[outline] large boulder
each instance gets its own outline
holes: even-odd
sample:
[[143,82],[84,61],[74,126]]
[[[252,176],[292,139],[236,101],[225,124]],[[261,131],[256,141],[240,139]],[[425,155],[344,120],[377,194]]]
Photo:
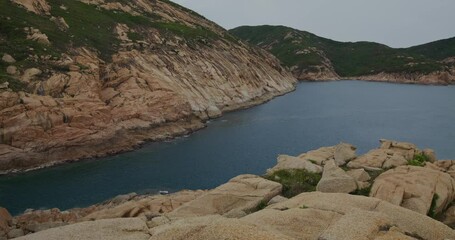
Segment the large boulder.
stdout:
[[183,205],[169,214],[172,216],[201,216],[217,214],[229,214],[230,211],[242,212],[249,212],[253,210],[262,202],[266,203],[274,197],[280,194],[282,190],[281,184],[267,180],[258,176],[252,175],[241,175],[232,179],[227,183],[222,185]]
[[328,147],[324,147],[304,153],[298,156],[300,158],[322,166],[326,162],[331,160],[335,160],[338,166],[344,165],[345,164],[356,157],[356,147],[350,144],[344,143],[337,144],[339,145]]
[[0,207],[0,232],[7,232],[9,228],[10,222],[11,224],[12,217],[8,210],[5,208]]
[[435,166],[439,169],[437,170],[443,171],[449,174],[450,175],[455,179],[455,160],[441,160],[443,161],[438,161],[434,162],[434,166]]
[[303,193],[286,201],[270,206],[263,210],[240,219],[244,221],[249,222],[270,230],[281,233],[296,239],[421,239],[455,239],[455,231],[442,223],[428,217],[379,199],[338,193],[328,193],[312,192],[310,193]]
[[269,174],[273,174],[271,173],[281,170],[302,169],[309,171],[307,172],[317,173],[321,173],[322,171],[322,167],[313,163],[308,160],[296,157],[285,155],[279,155],[277,159],[277,165],[276,165],[272,168],[267,170],[268,175]]
[[412,160],[416,154],[423,153],[415,145],[410,143],[393,141],[385,140],[380,140],[382,146],[378,149],[374,149],[370,151],[366,154],[359,157],[349,162],[347,166],[351,168],[361,168],[373,170],[387,169],[390,168],[406,165],[408,164],[408,160]]
[[340,166],[344,165],[349,161],[355,158],[356,158],[356,147],[350,144],[345,143],[341,143],[335,146],[334,155],[334,159],[338,166]]
[[355,179],[349,175],[342,169],[338,167],[334,160],[331,160],[325,163],[324,169],[321,180],[319,182],[316,187],[317,191],[331,193],[349,193],[355,191],[357,188],[357,184]]
[[[127,218],[145,216],[153,216],[171,212],[185,203],[189,202],[199,197],[205,193],[205,191],[198,190],[200,191],[183,191],[169,195],[160,195],[152,196],[136,200],[131,200],[128,195],[116,197],[116,198],[112,200],[114,207],[107,207],[92,213],[81,219],[84,220],[93,220],[117,218]],[[126,201],[123,201],[122,198],[126,198]],[[116,204],[119,200],[121,204]]]
[[147,240],[151,237],[148,232],[148,228],[144,220],[137,218],[124,218],[120,219],[112,219],[92,221],[79,223],[47,230],[17,238],[17,240],[76,240],[80,239],[89,240]]
[[429,214],[431,209],[431,214],[436,214],[442,212],[455,198],[455,180],[449,174],[428,168],[409,166],[403,166],[387,171],[376,178],[371,190],[370,196],[384,200],[396,205],[404,207],[422,214]]
[[236,219],[227,219],[220,216],[206,216],[204,217],[194,217],[177,220],[170,223],[153,228],[151,231],[152,236],[149,240],[174,240],[178,239],[193,240],[200,240],[205,239],[209,240],[221,239],[232,240],[236,239],[241,240],[254,240],[258,239],[265,240],[274,240],[278,239],[283,240],[291,240],[295,238],[288,237],[284,234],[267,229],[257,225]]
[[6,63],[14,63],[17,61],[10,55],[5,53],[2,57],[2,61]]

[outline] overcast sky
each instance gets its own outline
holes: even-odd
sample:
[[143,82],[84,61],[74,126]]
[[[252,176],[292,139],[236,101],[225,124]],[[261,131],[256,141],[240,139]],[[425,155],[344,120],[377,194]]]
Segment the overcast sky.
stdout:
[[314,33],[321,36],[341,41],[373,41],[383,43],[393,47],[407,47],[432,41],[455,36],[455,0],[172,0],[184,6],[194,10],[227,29],[243,25],[284,25]]

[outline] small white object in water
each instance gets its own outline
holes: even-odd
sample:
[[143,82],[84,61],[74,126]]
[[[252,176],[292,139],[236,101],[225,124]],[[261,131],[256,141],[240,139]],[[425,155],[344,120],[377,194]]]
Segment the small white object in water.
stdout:
[[160,196],[161,195],[166,195],[170,193],[167,191],[159,191]]

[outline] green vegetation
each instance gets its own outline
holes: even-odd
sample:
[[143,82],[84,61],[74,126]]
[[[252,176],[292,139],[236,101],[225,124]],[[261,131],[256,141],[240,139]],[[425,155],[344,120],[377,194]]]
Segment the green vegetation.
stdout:
[[371,186],[361,189],[357,189],[355,192],[351,193],[353,195],[366,196],[368,197],[371,191],[371,189],[372,185],[369,185]]
[[[68,66],[58,66],[49,61],[38,59],[42,56],[46,56],[53,60],[58,60],[63,53],[71,54],[72,50],[79,47],[85,47],[97,52],[100,58],[107,62],[111,61],[111,56],[119,50],[120,42],[115,33],[116,24],[125,24],[132,30],[126,33],[130,39],[136,42],[150,38],[154,28],[159,31],[165,39],[174,36],[179,36],[192,45],[199,43],[208,44],[208,41],[222,38],[214,32],[202,26],[188,26],[179,22],[168,22],[157,14],[144,11],[130,1],[122,0],[106,0],[110,2],[121,2],[142,13],[141,15],[133,15],[124,11],[107,10],[95,5],[86,4],[79,1],[47,0],[51,8],[51,15],[40,15],[29,12],[9,0],[0,0],[0,55],[7,53],[11,54],[17,61],[14,65],[21,70],[32,67],[38,67],[63,72],[67,71]],[[6,63],[0,63],[0,83],[8,81],[14,91],[25,90],[25,85],[19,81],[6,74]],[[38,29],[47,36],[51,44],[43,44],[27,39],[25,28],[31,28]],[[159,0],[198,17],[203,17],[170,1]],[[55,21],[61,16],[70,27],[65,29]],[[83,65],[80,69],[87,69]],[[226,40],[231,40],[232,36]]]
[[432,201],[428,214],[428,216],[432,218],[436,218],[437,216],[436,209],[436,205],[438,198],[439,200],[439,195],[435,193],[433,197]]
[[416,154],[413,159],[408,161],[408,165],[415,166],[424,167],[426,162],[429,162],[429,158],[426,155],[422,154]]
[[455,38],[445,40],[405,49],[395,49],[381,44],[370,42],[339,42],[317,36],[308,32],[295,30],[291,28],[280,26],[265,26],[249,27],[245,26],[230,30],[232,34],[253,44],[270,49],[270,52],[279,58],[284,65],[288,67],[297,66],[301,69],[306,69],[311,71],[315,66],[322,65],[325,56],[331,61],[336,72],[343,77],[357,76],[375,74],[382,72],[395,73],[395,72],[406,73],[428,73],[439,70],[443,70],[447,65],[438,61],[451,56],[455,56]]
[[316,190],[316,186],[320,180],[322,176],[321,174],[313,173],[304,170],[298,169],[293,170],[281,170],[277,171],[270,175],[266,175],[266,179],[277,182],[282,183],[283,187],[282,195],[285,197],[290,198],[304,192],[311,192]]
[[252,212],[256,212],[264,209],[267,207],[267,201],[262,200],[256,207]]

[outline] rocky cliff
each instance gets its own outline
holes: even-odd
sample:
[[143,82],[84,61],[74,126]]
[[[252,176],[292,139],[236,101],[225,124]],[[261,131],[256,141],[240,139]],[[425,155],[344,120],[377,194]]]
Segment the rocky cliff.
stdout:
[[244,26],[229,30],[232,34],[250,43],[258,46],[270,52],[280,59],[283,65],[289,68],[295,77],[301,80],[309,80],[313,81],[347,79],[354,79],[389,82],[421,84],[455,84],[455,67],[454,63],[455,49],[455,38],[447,39],[409,48],[397,49],[373,42],[339,42],[317,36],[311,33],[281,26]]
[[143,196],[132,194],[119,196],[107,202],[82,209],[74,209],[63,212],[57,209],[45,210],[28,210],[23,215],[11,217],[5,209],[0,209],[0,238],[37,239],[170,239],[239,239],[243,240],[264,239],[349,239],[354,240],[369,239],[412,240],[455,239],[455,165],[455,161],[437,161],[435,153],[430,149],[421,150],[411,143],[382,140],[380,147],[360,156],[356,156],[356,146],[344,143],[307,152],[297,156],[282,155],[278,157],[278,163],[263,176],[241,175],[214,189],[206,191],[184,191],[169,195]]
[[50,0],[0,0],[0,53],[2,57],[0,64],[0,172],[5,173],[30,169],[78,159],[101,156],[131,149],[144,141],[159,140],[191,132],[203,127],[205,119],[218,117],[224,112],[259,104],[273,97],[293,90],[296,79],[279,65],[279,61],[266,52],[243,43],[212,22],[192,11],[165,0],[145,1],[141,0],[127,1],[88,0],[74,1]]

